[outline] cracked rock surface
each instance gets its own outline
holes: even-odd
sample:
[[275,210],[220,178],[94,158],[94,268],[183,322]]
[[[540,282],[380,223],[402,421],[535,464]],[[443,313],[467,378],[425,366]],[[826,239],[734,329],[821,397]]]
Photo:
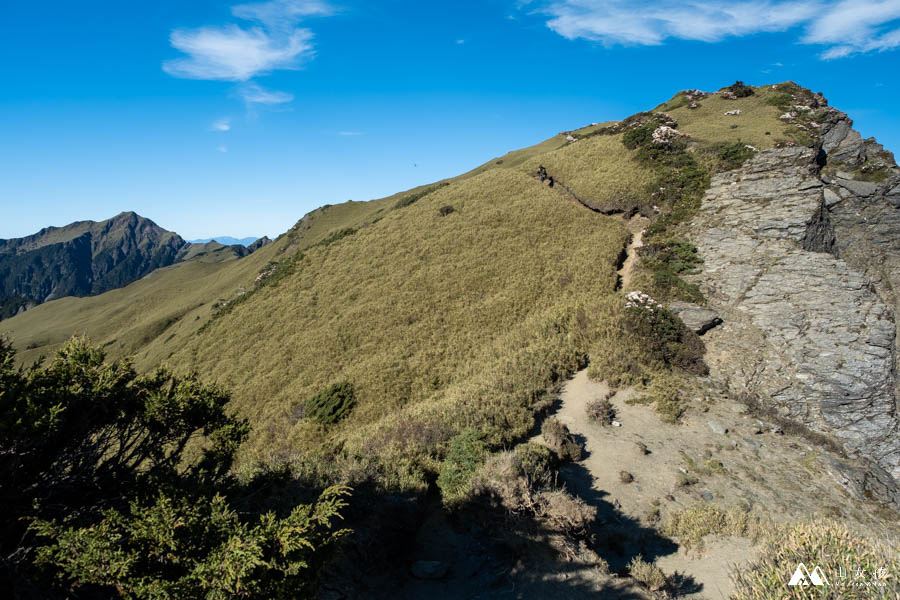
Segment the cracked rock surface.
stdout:
[[[691,227],[691,236],[705,262],[703,273],[696,278],[708,299],[709,307],[723,316],[724,324],[706,334],[707,359],[713,375],[727,382],[734,392],[757,395],[763,403],[811,429],[833,436],[857,462],[854,472],[843,477],[854,482],[849,491],[894,504],[900,503],[900,427],[897,416],[896,290],[900,290],[900,201],[897,195],[900,172],[890,159],[889,176],[879,182],[858,180],[848,172],[865,164],[867,153],[884,157],[883,149],[871,140],[862,140],[842,113],[837,112],[823,135],[823,148],[784,148],[760,152],[739,169],[715,176]],[[823,156],[829,161],[838,160],[848,168],[832,179],[819,177]]]

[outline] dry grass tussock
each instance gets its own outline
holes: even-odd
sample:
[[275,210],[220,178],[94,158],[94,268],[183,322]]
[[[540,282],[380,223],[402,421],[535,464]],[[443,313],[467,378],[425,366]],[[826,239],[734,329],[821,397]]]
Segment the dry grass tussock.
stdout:
[[[732,598],[736,600],[767,600],[773,598],[810,598],[857,600],[892,600],[900,597],[900,566],[895,545],[879,538],[877,532],[862,536],[848,529],[844,524],[828,519],[820,519],[813,523],[799,523],[794,525],[773,527],[765,532],[763,548],[758,559],[733,570],[732,575],[737,589]],[[789,587],[785,585],[801,561],[811,570],[818,566],[828,580],[828,585],[814,588]]]

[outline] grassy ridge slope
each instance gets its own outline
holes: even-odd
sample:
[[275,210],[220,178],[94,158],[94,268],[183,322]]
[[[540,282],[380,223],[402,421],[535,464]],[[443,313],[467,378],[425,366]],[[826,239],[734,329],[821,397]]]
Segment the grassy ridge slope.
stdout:
[[[234,390],[234,407],[255,422],[254,437],[247,446],[246,464],[325,457],[352,470],[374,469],[382,480],[404,487],[419,487],[435,469],[450,436],[464,427],[476,427],[496,446],[511,443],[526,434],[549,386],[590,358],[598,370],[629,374],[630,380],[645,381],[660,365],[639,337],[625,332],[621,295],[615,291],[617,263],[628,235],[620,219],[584,210],[562,187],[548,188],[533,177],[540,163],[570,191],[596,204],[671,208],[649,195],[660,181],[638,150],[626,150],[621,135],[600,124],[574,131],[575,143],[560,134],[540,144],[504,156],[457,177],[367,203],[347,203],[314,210],[277,241],[247,258],[216,265],[193,264],[162,270],[126,289],[91,300],[58,301],[3,323],[27,359],[50,349],[74,332],[85,332],[116,354],[135,354],[142,369],[165,361],[179,369],[191,369]],[[783,129],[778,108],[767,102],[768,89],[757,88],[757,95],[732,101],[716,96],[701,99],[701,108],[688,109],[682,93],[663,106],[692,137],[684,153],[704,162],[712,144],[750,142],[768,148]],[[345,381],[355,389],[355,407],[344,421],[327,427],[303,416],[308,398]],[[256,288],[256,276],[278,262],[277,276]],[[741,116],[723,115],[738,107]]]

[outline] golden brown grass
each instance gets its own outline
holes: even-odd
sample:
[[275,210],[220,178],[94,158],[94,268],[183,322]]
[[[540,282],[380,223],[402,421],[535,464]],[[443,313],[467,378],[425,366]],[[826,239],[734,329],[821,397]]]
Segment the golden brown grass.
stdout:
[[543,165],[549,174],[584,201],[597,208],[604,210],[626,210],[648,197],[648,187],[655,179],[652,173],[634,160],[633,152],[625,149],[622,144],[620,135],[595,135],[522,163],[521,169],[530,175],[536,175],[539,165]]
[[[696,109],[688,109],[686,104],[667,111],[666,106],[679,106],[681,94],[657,108],[671,114],[679,123],[678,129],[691,135],[695,140],[709,143],[741,141],[762,150],[773,148],[776,139],[787,137],[785,133],[789,127],[777,119],[784,112],[777,107],[766,102],[779,92],[771,89],[771,85],[764,85],[756,88],[753,96],[731,100],[718,96],[712,96],[698,100],[700,107]],[[735,109],[742,111],[740,115],[733,116],[724,114]]]

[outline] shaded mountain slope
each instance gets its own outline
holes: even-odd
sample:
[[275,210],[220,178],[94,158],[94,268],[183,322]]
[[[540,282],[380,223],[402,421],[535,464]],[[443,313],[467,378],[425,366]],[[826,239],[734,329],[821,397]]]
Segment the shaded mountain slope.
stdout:
[[189,245],[177,235],[132,212],[126,212],[103,222],[83,221],[59,228],[46,228],[34,235],[18,239],[0,240],[0,296],[5,306],[0,318],[14,314],[23,308],[65,296],[85,296],[98,294],[127,284],[157,268],[174,263]]

